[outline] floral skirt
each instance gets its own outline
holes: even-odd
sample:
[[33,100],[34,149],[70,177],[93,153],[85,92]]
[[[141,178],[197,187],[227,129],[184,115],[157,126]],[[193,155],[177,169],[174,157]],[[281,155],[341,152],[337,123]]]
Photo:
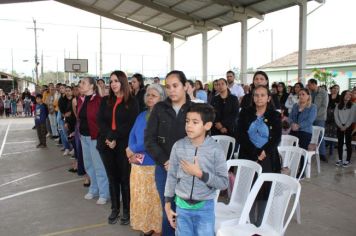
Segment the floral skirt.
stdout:
[[161,233],[162,221],[162,209],[160,199],[157,190],[155,182],[155,166],[141,166],[133,164],[131,169],[130,182],[130,194],[131,198],[130,203],[130,219],[131,225],[134,230],[138,230],[146,233],[152,231],[152,230],[157,233]]

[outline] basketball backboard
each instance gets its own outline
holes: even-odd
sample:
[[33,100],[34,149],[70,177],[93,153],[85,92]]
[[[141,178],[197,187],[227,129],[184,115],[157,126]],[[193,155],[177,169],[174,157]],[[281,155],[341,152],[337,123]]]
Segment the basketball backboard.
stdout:
[[87,73],[88,71],[88,60],[86,59],[64,59],[65,68],[65,72],[80,73]]

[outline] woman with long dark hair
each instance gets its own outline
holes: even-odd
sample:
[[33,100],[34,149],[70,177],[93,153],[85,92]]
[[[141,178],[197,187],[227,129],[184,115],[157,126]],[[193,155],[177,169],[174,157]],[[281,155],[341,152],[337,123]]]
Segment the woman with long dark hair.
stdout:
[[[325,123],[325,136],[327,137],[336,138],[337,136],[337,128],[334,117],[334,112],[337,105],[340,101],[340,96],[339,92],[340,88],[339,85],[335,84],[330,89],[329,100],[327,110],[327,117]],[[334,146],[334,142],[330,141],[326,141],[326,145],[329,146],[329,155],[331,156],[333,153]]]
[[[252,102],[252,106],[242,109],[239,116],[237,131],[237,139],[240,144],[239,159],[247,159],[259,163],[262,167],[262,173],[280,173],[281,168],[281,164],[277,148],[280,142],[282,133],[281,121],[279,112],[275,111],[274,107],[271,103],[271,94],[267,87],[259,84],[252,92],[253,101]],[[253,214],[251,216],[251,222],[256,224],[257,226],[260,224],[268,197],[270,189],[270,184],[263,184],[263,187],[258,196],[255,207],[257,208],[257,215]]]
[[296,83],[295,83],[285,103],[285,106],[288,110],[288,114],[290,114],[292,110],[294,104],[298,103],[299,99],[298,96],[300,89],[304,88],[304,85],[302,83],[298,82]]
[[195,83],[196,98],[201,100],[205,102],[203,103],[207,103],[208,101],[208,97],[207,93],[204,89],[202,82],[200,80],[196,80]]
[[145,88],[143,75],[137,73],[132,76],[131,80],[132,94],[136,99],[138,101],[140,113],[146,109],[146,106],[144,100],[144,96],[146,91]]
[[[178,140],[186,136],[185,127],[185,123],[187,111],[191,104],[190,99],[186,92],[187,90],[186,84],[188,80],[183,72],[174,70],[168,73],[166,77],[166,91],[168,98],[164,101],[157,103],[154,107],[149,118],[145,132],[145,147],[147,152],[149,153],[156,163],[155,176],[156,185],[159,193],[163,211],[162,228],[162,235],[167,236],[174,236],[175,234],[174,230],[170,225],[164,209],[165,203],[164,193],[165,189],[165,184],[167,176],[167,171],[169,167],[169,159],[171,150],[174,143]],[[172,207],[174,208],[174,203],[172,203]]]
[[223,78],[218,79],[218,88],[219,94],[212,99],[211,104],[214,108],[216,115],[215,122],[214,120],[214,125],[212,128],[212,135],[227,135],[232,137],[236,137],[236,123],[239,111],[239,104],[238,99],[234,94],[233,96],[228,88],[227,81]]
[[130,94],[128,80],[126,74],[121,71],[113,71],[110,76],[110,84],[109,95],[103,98],[100,107],[97,118],[99,126],[98,148],[108,176],[111,201],[111,213],[108,218],[108,224],[115,224],[119,218],[120,212],[120,195],[122,196],[123,206],[123,215],[121,216],[120,223],[126,226],[130,221],[130,185],[129,181],[130,177],[130,165],[127,158],[125,150],[128,144],[129,133],[139,112],[138,103]]
[[109,198],[109,188],[107,176],[104,166],[97,149],[97,140],[99,131],[96,117],[98,113],[100,104],[102,99],[97,93],[97,88],[95,79],[91,77],[87,77],[82,79],[79,86],[82,96],[78,98],[77,105],[77,117],[79,121],[79,130],[84,162],[85,170],[89,177],[91,182],[88,193],[83,197],[88,200],[92,199],[98,196],[97,204],[106,204]]
[[[338,150],[339,159],[336,163],[337,166],[349,167],[352,153],[352,148],[351,144],[352,138],[352,125],[356,120],[356,105],[352,103],[351,99],[352,95],[348,89],[342,92],[340,99],[340,103],[336,106],[334,114],[335,122],[337,126]],[[343,163],[343,146],[345,142],[347,149],[347,159]]]
[[[269,79],[267,74],[263,71],[256,71],[253,77],[253,82],[251,86],[251,91],[253,91],[255,87],[259,86],[260,85],[267,87],[268,90],[269,86]],[[242,108],[246,108],[252,105],[253,96],[252,93],[251,93],[244,95],[244,96],[241,101],[240,107]],[[271,98],[272,103],[271,103],[276,109],[280,109],[280,104],[277,95],[273,94],[274,95],[271,95],[272,100]]]

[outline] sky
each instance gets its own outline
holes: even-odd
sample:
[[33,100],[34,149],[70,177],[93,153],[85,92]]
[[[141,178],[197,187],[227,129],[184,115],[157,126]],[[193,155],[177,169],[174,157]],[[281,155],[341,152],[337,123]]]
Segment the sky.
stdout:
[[[77,58],[77,36],[79,58],[89,60],[89,74],[99,75],[99,16],[53,1],[43,1],[30,3],[0,4],[0,27],[1,31],[0,42],[0,70],[9,72],[13,69],[19,74],[32,76],[34,65],[34,40],[33,19],[36,19],[38,28],[44,29],[38,31],[38,52],[40,58],[43,51],[43,71],[64,71],[64,58]],[[114,70],[121,69],[128,73],[140,72],[147,76],[164,76],[169,70],[169,59],[170,45],[162,40],[162,36],[144,31],[106,18],[102,18],[102,25],[104,29],[102,34],[103,52],[103,73],[109,73]],[[273,30],[273,60],[298,50],[298,33],[299,7],[292,7],[265,15],[264,21],[248,31],[248,68],[255,69],[271,61],[271,33]],[[324,5],[308,16],[307,31],[307,49],[315,49],[356,43],[356,29],[353,25],[353,18],[356,1],[352,0],[327,0]],[[220,32],[214,30],[208,32],[208,79],[211,80],[223,76],[227,70],[240,67],[240,24],[237,23],[226,27]],[[175,39],[175,68],[184,71],[189,78],[200,78],[202,65],[202,36],[197,34],[186,41]],[[317,7],[319,3],[312,1],[308,3],[308,13]],[[251,18],[248,22],[248,28],[254,25],[260,21]]]

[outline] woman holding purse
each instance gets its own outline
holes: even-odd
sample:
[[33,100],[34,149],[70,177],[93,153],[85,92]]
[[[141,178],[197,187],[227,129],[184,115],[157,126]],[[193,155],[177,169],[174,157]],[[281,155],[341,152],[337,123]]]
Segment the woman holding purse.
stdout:
[[130,207],[130,218],[132,229],[142,231],[146,235],[153,235],[161,233],[162,221],[162,212],[161,205],[155,182],[155,163],[151,156],[146,151],[144,145],[144,131],[147,125],[147,121],[153,108],[156,103],[165,99],[165,93],[161,86],[157,84],[152,84],[147,89],[144,99],[147,110],[139,114],[132,129],[131,130],[129,138],[129,144],[126,150],[127,157],[128,157],[131,164],[130,187],[131,191],[130,194],[131,198]]

